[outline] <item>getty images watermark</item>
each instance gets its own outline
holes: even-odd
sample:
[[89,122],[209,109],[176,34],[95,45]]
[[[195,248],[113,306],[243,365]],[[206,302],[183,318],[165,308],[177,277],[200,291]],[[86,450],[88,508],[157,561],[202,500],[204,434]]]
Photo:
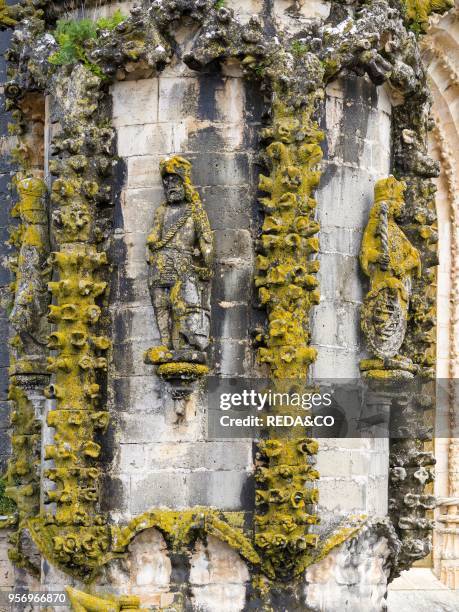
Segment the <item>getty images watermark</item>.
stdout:
[[[430,440],[434,438],[451,438],[451,431],[443,424],[450,422],[442,416],[451,414],[453,398],[459,397],[459,380],[426,380],[416,377],[411,381],[367,381],[362,377],[350,379],[316,379],[312,382],[301,380],[280,380],[272,381],[265,378],[256,379],[240,377],[209,377],[206,381],[208,438],[213,439],[242,438],[258,438],[266,436],[309,436],[317,438],[376,438]],[[455,406],[457,418],[459,424],[459,406]]]
[[240,392],[226,393],[220,393],[219,407],[222,412],[246,409],[249,413],[244,416],[232,416],[228,414],[222,414],[219,419],[220,427],[254,427],[258,428],[269,427],[333,427],[335,420],[332,415],[317,414],[313,416],[309,414],[251,414],[254,410],[258,412],[280,409],[288,409],[294,412],[303,410],[308,411],[314,408],[330,407],[332,403],[332,393],[327,392],[323,393],[282,393],[271,390],[260,392],[253,389],[249,390],[245,389]]

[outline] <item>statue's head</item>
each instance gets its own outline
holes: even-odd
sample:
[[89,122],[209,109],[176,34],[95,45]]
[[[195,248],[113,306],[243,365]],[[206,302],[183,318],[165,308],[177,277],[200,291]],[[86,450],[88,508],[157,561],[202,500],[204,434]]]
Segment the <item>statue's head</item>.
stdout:
[[374,192],[375,202],[397,200],[403,200],[404,193],[406,188],[406,182],[397,180],[392,174],[389,177],[378,180],[375,185]]
[[160,161],[160,170],[167,202],[171,204],[182,202],[186,199],[186,189],[185,185],[190,182],[191,163],[185,159],[179,156],[174,156]]
[[388,177],[377,181],[374,190],[374,194],[375,204],[384,201],[389,202],[389,213],[396,217],[401,213],[404,205],[404,194],[406,187],[406,182],[397,180],[392,174]]

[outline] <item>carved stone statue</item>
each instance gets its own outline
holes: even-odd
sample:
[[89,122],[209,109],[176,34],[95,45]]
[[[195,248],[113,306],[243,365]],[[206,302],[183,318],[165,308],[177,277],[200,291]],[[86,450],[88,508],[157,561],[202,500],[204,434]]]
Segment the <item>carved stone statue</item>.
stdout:
[[158,372],[165,378],[194,378],[207,372],[205,350],[209,343],[210,311],[210,298],[209,283],[214,252],[212,232],[198,193],[191,182],[191,163],[182,157],[175,156],[160,162],[160,168],[166,199],[158,208],[155,214],[153,227],[147,239],[147,258],[149,265],[149,288],[161,340],[161,346],[154,347],[146,353],[147,362],[159,364]]
[[377,182],[375,186],[375,201],[370,213],[370,218],[365,230],[361,247],[360,260],[363,271],[370,279],[370,288],[363,305],[361,323],[369,349],[378,359],[361,361],[361,369],[375,373],[379,370],[412,370],[414,366],[409,359],[396,357],[405,337],[413,278],[421,276],[421,261],[419,252],[410,242],[396,221],[404,206],[405,183],[391,176]]

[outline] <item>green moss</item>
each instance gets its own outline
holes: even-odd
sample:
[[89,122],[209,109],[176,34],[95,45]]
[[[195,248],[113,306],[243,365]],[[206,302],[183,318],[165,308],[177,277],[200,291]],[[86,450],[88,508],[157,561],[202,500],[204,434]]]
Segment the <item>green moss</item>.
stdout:
[[299,40],[294,40],[291,45],[291,50],[294,56],[298,57],[302,57],[303,56],[307,53],[308,49],[307,45],[303,43]]
[[90,19],[72,20],[58,20],[56,29],[53,34],[60,49],[49,57],[49,62],[59,66],[72,64],[80,61],[92,72],[98,76],[103,77],[102,69],[89,59],[86,46],[89,41],[97,39],[99,30],[112,30],[126,18],[119,9],[110,17],[102,17],[95,21]]
[[454,0],[402,0],[405,7],[405,18],[408,23],[410,29],[417,35],[419,35],[426,32],[428,28],[430,15],[434,13],[442,14],[454,6]]
[[12,27],[17,24],[17,22],[13,15],[13,8],[7,5],[5,0],[0,0],[0,25],[4,28],[8,27]]
[[0,479],[0,515],[8,515],[13,513],[16,511],[17,507],[15,503],[5,495],[5,481],[2,479]]
[[226,3],[226,0],[216,0],[214,4],[214,8],[217,10],[224,7]]

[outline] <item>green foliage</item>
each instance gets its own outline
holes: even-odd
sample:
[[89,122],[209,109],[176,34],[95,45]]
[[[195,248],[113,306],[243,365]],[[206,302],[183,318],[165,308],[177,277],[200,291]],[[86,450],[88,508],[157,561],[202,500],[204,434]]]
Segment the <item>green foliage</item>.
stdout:
[[415,37],[419,37],[423,32],[422,28],[420,24],[416,22],[414,22],[408,25],[408,29],[412,31],[417,36]]
[[106,17],[100,17],[96,22],[97,28],[101,30],[112,30],[118,25],[126,19],[126,16],[122,14],[121,10],[117,8],[117,10],[112,16]]
[[266,67],[264,63],[260,62],[254,67],[253,68],[254,73],[258,76],[257,77],[261,78],[265,75]]
[[219,9],[224,7],[225,6],[226,0],[216,0],[214,4],[214,8],[218,10]]
[[297,57],[301,57],[305,55],[308,50],[308,49],[307,45],[306,45],[299,40],[294,40],[291,45],[291,50],[293,54]]
[[89,69],[98,76],[103,76],[101,69],[95,64],[89,60],[85,46],[88,41],[97,39],[99,30],[112,30],[126,18],[119,9],[110,17],[102,17],[95,21],[89,19],[73,20],[74,21],[58,20],[56,29],[53,34],[59,46],[59,50],[50,56],[49,61],[55,65],[68,65],[80,61]]
[[7,497],[5,495],[5,481],[0,478],[0,515],[4,516],[11,514],[15,512],[17,508],[15,503]]

